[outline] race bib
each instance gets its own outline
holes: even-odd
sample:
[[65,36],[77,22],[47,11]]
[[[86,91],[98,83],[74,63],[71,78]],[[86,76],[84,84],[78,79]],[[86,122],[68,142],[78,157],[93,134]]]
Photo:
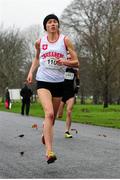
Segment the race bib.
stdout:
[[59,69],[61,68],[59,67],[61,66],[57,65],[56,60],[56,58],[52,57],[48,57],[47,59],[46,57],[45,66],[46,68],[51,69],[56,69],[54,70]]
[[64,77],[64,79],[71,80],[75,79],[74,78],[74,73],[69,72],[65,72]]

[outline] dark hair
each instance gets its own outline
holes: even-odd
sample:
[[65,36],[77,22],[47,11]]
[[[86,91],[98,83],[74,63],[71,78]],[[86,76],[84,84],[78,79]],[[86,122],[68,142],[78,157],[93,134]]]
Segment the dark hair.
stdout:
[[48,15],[44,18],[43,24],[45,31],[46,29],[46,24],[49,19],[53,19],[57,20],[59,26],[59,21],[58,17],[54,14],[50,14]]

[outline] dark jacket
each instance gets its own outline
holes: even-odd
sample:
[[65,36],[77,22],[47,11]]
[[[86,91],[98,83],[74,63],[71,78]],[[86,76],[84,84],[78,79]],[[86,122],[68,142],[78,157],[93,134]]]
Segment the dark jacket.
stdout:
[[23,98],[24,101],[30,102],[30,98],[33,94],[33,92],[31,91],[32,90],[28,88],[26,84],[22,89],[21,88],[20,94]]
[[5,101],[6,99],[9,103],[10,101],[10,97],[9,90],[7,90],[5,94]]

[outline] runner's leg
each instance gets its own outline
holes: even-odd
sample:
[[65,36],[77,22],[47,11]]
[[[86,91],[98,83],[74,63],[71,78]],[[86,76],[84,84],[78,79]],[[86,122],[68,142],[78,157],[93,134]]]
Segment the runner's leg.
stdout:
[[53,130],[54,114],[52,99],[52,96],[49,90],[42,88],[43,89],[39,89],[37,90],[40,101],[44,110],[45,115],[44,124],[43,132],[45,140],[46,150],[46,156],[50,150],[51,151],[52,151],[52,147],[53,135]]
[[53,102],[54,116],[54,122],[55,120],[55,119],[57,115],[60,104],[61,100],[61,97],[53,97]]
[[66,111],[66,131],[69,131],[71,126],[71,121],[72,111],[74,103],[74,97],[71,98],[66,101],[66,107],[67,105],[66,109],[67,113]]
[[60,104],[57,115],[58,118],[61,118],[62,117],[65,104],[62,100],[60,103]]

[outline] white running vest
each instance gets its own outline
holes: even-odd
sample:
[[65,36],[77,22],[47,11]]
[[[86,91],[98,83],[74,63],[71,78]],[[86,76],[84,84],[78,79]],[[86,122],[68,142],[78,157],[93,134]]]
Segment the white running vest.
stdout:
[[64,40],[65,36],[61,34],[60,33],[59,39],[55,42],[53,43],[48,41],[47,36],[47,35],[42,38],[40,44],[40,66],[38,68],[36,75],[36,79],[37,81],[54,82],[63,82],[64,80],[64,75],[66,68],[65,66],[60,66],[56,64],[56,59],[67,59],[67,52]]

